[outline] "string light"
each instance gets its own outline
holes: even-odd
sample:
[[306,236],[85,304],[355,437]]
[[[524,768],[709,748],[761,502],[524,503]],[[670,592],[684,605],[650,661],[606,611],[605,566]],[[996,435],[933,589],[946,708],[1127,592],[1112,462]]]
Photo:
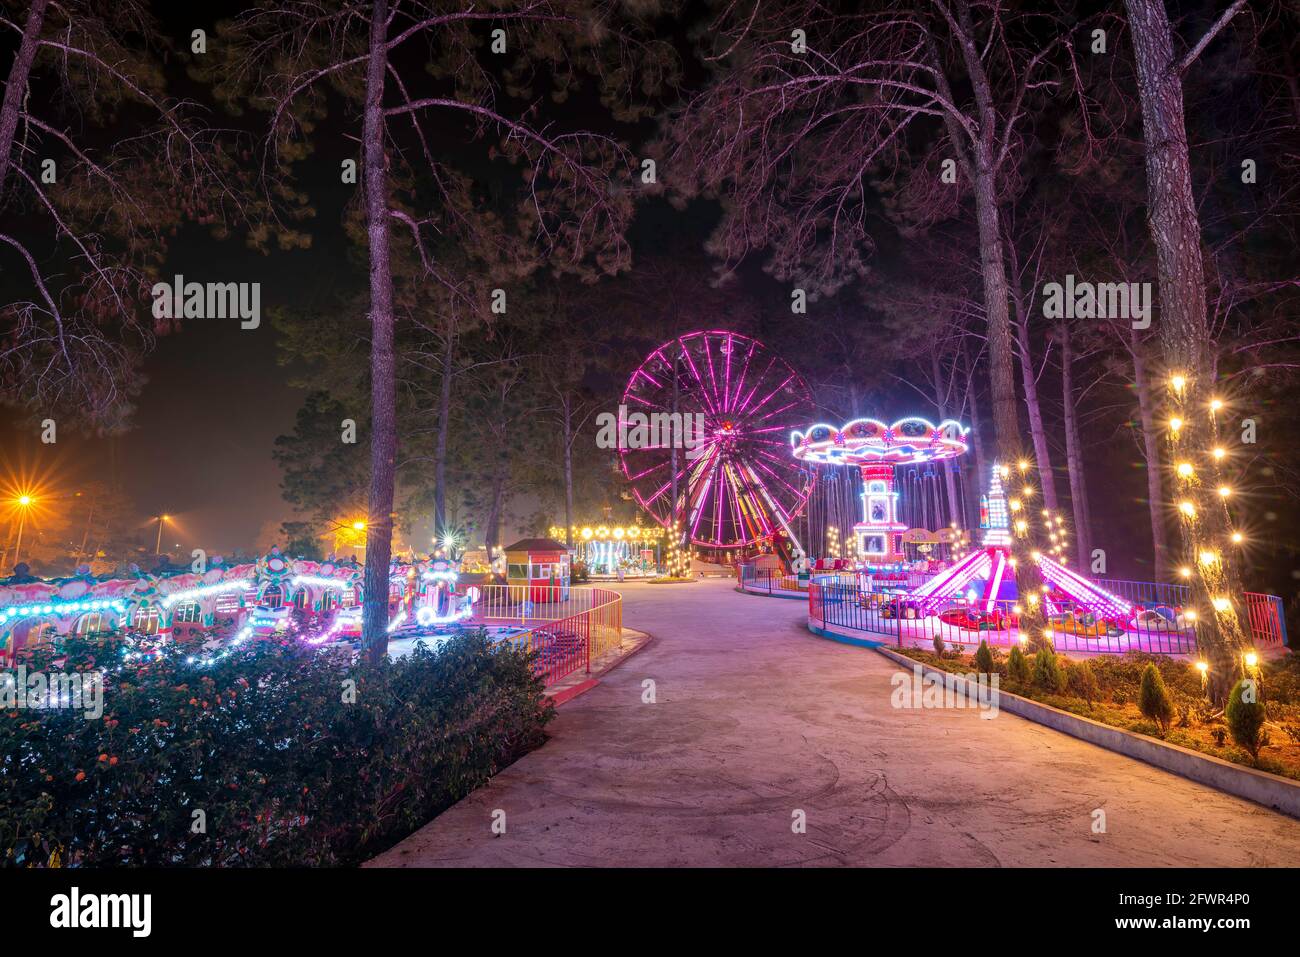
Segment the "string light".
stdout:
[[1196,510],[1194,504],[1188,500],[1184,500],[1179,505],[1180,511],[1186,516],[1195,518]]
[[1193,476],[1194,472],[1193,466],[1188,462],[1182,462],[1177,465],[1177,474],[1181,477],[1186,478],[1190,478]]

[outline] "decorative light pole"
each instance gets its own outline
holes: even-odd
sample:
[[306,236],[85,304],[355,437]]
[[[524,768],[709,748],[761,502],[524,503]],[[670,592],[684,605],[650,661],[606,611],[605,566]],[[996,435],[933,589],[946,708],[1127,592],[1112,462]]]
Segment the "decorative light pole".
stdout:
[[13,556],[14,565],[18,564],[26,516],[33,502],[32,495],[22,494],[15,499],[14,503],[19,509],[19,522]]
[[158,517],[158,531],[155,549],[155,555],[160,555],[161,537],[165,523],[170,520],[170,516],[166,514],[163,514]]

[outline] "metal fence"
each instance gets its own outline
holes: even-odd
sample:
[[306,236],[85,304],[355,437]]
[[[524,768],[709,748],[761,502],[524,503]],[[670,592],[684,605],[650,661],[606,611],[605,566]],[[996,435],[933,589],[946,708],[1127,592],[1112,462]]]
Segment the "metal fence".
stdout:
[[737,569],[737,582],[744,590],[764,594],[772,594],[777,592],[804,593],[807,589],[808,581],[799,579],[797,575],[788,575],[779,570],[767,569],[758,569],[748,564],[738,564]]
[[[562,592],[538,591],[538,586],[483,585],[473,620],[488,623],[534,624],[526,631],[512,637],[511,641],[537,653],[536,669],[548,685],[581,669],[590,672],[591,660],[622,644],[622,595],[611,590],[596,588],[568,588]],[[537,601],[533,599],[553,597],[554,601]]]
[[[982,639],[992,646],[1007,647],[1022,640],[1021,605],[1013,600],[997,600],[990,607],[986,602],[863,589],[847,583],[817,577],[809,587],[809,618],[814,624],[862,632],[892,640],[899,645],[926,646],[938,637],[947,645],[977,645]],[[1045,599],[1046,634],[1060,652],[1117,654],[1133,651],[1188,656],[1197,650],[1197,619],[1181,612],[1176,604],[1142,607],[1130,617],[1116,617],[1112,608],[1074,601]],[[1256,647],[1279,645],[1286,640],[1279,598],[1247,592],[1246,601],[1248,632]]]

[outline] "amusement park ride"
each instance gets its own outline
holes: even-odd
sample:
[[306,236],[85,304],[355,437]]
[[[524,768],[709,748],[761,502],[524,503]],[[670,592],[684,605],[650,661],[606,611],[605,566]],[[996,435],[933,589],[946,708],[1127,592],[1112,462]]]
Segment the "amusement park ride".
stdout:
[[[1007,467],[994,464],[989,491],[982,501],[981,526],[985,531],[982,548],[973,551],[960,561],[914,590],[912,596],[919,599],[939,599],[968,594],[973,584],[983,583],[976,591],[976,597],[985,610],[991,612],[997,602],[1015,600],[1018,596],[1015,577],[1010,564],[1010,535],[1007,504],[1001,480],[1010,472]],[[1041,553],[1037,553],[1036,560],[1042,579],[1063,598],[1088,607],[1105,616],[1127,620],[1133,613],[1133,604],[1115,596]]]
[[[903,561],[901,540],[908,527],[897,519],[899,494],[894,487],[895,470],[900,466],[921,465],[955,458],[967,452],[969,428],[949,419],[936,425],[914,416],[888,424],[872,419],[857,419],[837,428],[822,423],[791,434],[792,454],[796,460],[824,465],[847,465],[859,468],[863,482],[863,520],[854,525],[854,533],[869,568]],[[1010,469],[995,464],[981,507],[982,546],[912,590],[908,599],[930,605],[943,599],[966,598],[991,613],[998,602],[1010,602],[1018,598],[1010,551],[1011,539],[1007,503],[1002,483]],[[1126,620],[1133,614],[1133,604],[1115,596],[1043,554],[1034,553],[1039,571],[1058,602],[1082,604],[1105,616]]]
[[954,458],[967,452],[967,428],[952,419],[935,425],[922,418],[909,417],[889,425],[874,419],[856,419],[839,428],[822,424],[814,425],[805,432],[795,431],[791,437],[794,459],[809,463],[852,466],[860,469],[863,485],[863,519],[853,526],[859,553],[871,563],[894,563],[903,560],[902,537],[908,526],[898,520],[899,493],[895,489],[895,471],[900,466],[922,465]]
[[619,450],[620,464],[638,504],[667,530],[680,529],[681,543],[731,558],[769,546],[787,565],[798,544],[793,528],[795,518],[804,510],[813,486],[810,479],[789,458],[783,438],[792,423],[803,422],[813,409],[812,394],[802,377],[758,340],[728,331],[700,331],[677,337],[652,351],[630,377],[622,399],[623,408],[650,417],[701,415],[703,431],[692,449],[674,448],[670,441]]

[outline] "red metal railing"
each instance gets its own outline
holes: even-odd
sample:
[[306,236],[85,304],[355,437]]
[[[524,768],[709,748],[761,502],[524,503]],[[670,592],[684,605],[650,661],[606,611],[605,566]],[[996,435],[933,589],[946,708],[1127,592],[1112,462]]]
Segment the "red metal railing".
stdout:
[[[937,637],[949,645],[976,645],[982,640],[1004,648],[1022,640],[1021,604],[1008,600],[995,601],[991,607],[985,602],[868,590],[823,579],[812,583],[809,590],[809,618],[824,627],[839,627],[891,638],[899,644],[925,647]],[[1196,653],[1198,620],[1180,608],[1140,609],[1130,614],[1116,614],[1113,607],[1066,600],[1046,600],[1046,633],[1060,652],[1117,654],[1132,651],[1187,656]],[[1285,644],[1285,626],[1278,597],[1246,592],[1245,601],[1249,638],[1256,648]]]
[[536,602],[529,597],[528,586],[486,586],[473,620],[496,624],[507,622],[520,624],[529,629],[508,639],[537,653],[534,669],[550,685],[582,668],[589,674],[592,660],[622,643],[622,595],[611,590],[595,588],[567,588],[556,601]]

